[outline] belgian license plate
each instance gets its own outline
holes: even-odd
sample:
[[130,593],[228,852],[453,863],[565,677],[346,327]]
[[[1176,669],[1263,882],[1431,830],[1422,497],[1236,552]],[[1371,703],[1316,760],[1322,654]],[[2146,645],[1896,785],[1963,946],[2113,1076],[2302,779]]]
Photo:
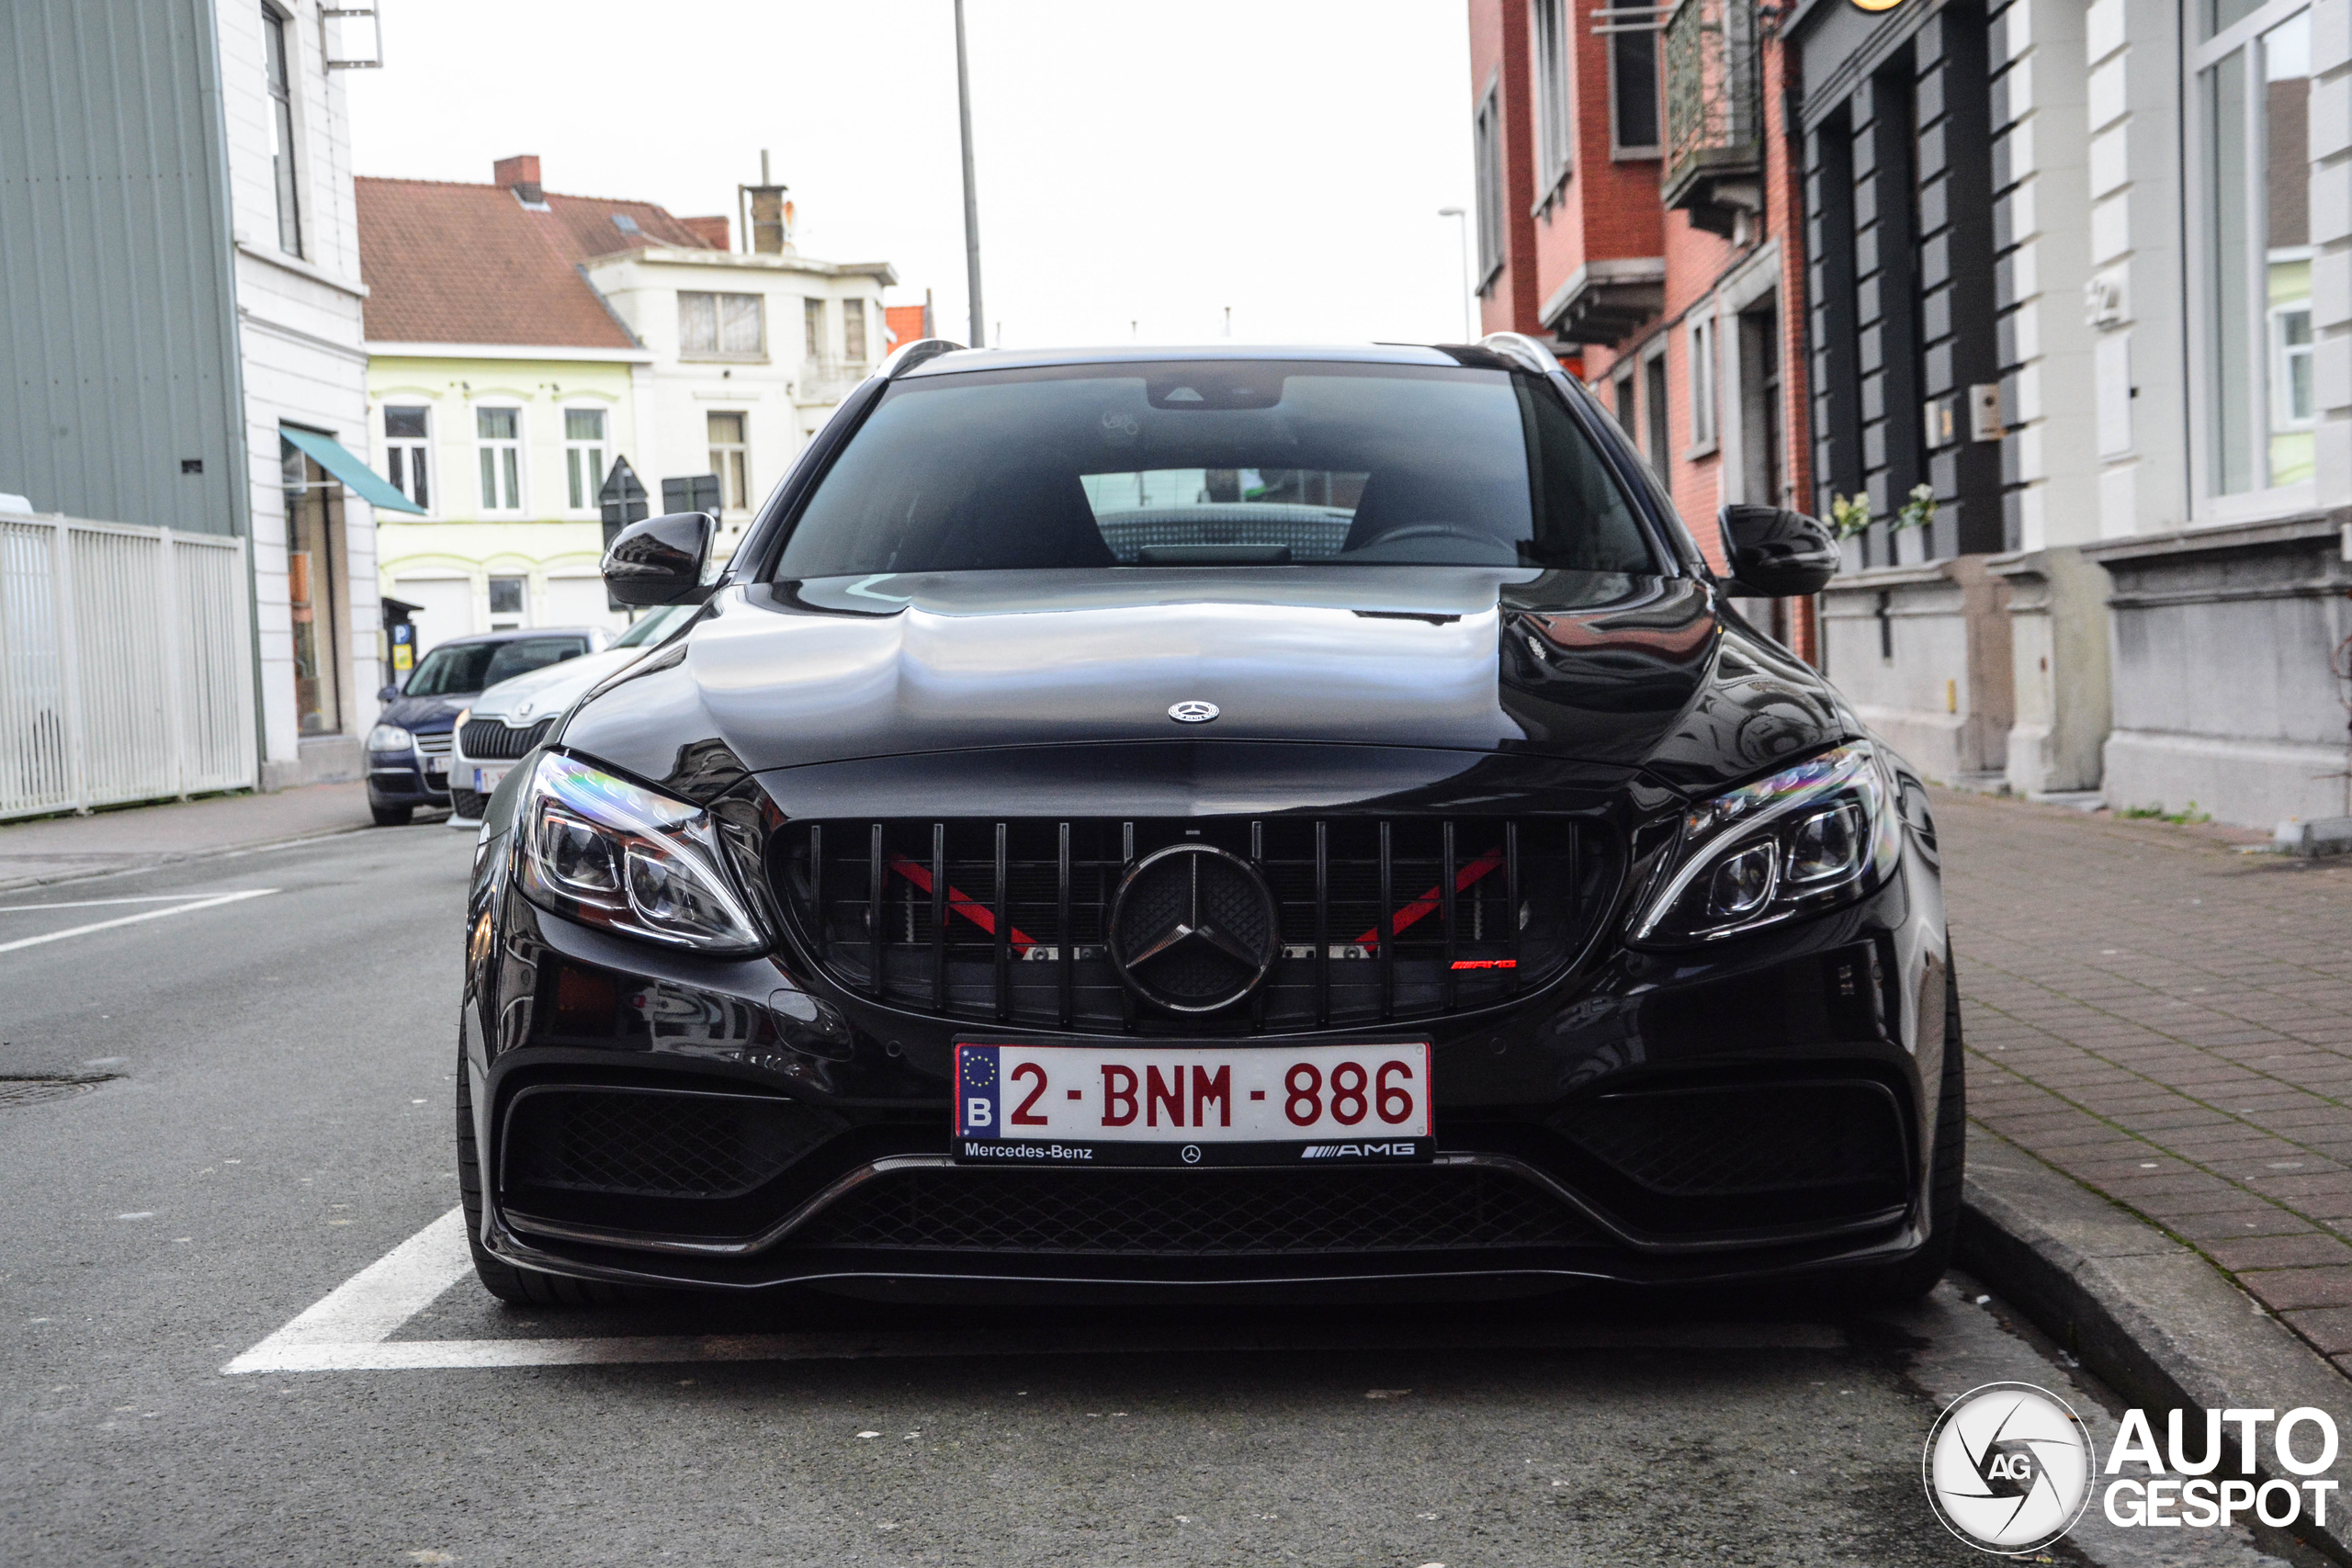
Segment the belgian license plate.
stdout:
[[1009,1166],[1208,1166],[1426,1161],[1432,1157],[1430,1044],[1416,1043],[1287,1047],[1163,1047],[957,1043],[954,1154],[958,1162]]
[[494,792],[509,770],[507,766],[478,767],[472,769],[473,782],[471,787],[474,793],[486,795]]
[[429,774],[447,774],[451,767],[449,759],[444,756],[428,756],[424,758],[425,772]]

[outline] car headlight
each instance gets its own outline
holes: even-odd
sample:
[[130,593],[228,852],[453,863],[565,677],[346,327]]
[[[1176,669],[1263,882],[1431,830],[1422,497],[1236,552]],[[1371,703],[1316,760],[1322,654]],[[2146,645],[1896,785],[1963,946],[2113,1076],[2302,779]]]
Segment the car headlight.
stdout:
[[413,736],[403,728],[387,723],[379,723],[372,728],[366,739],[366,750],[371,752],[394,752],[411,750],[413,745]]
[[522,882],[527,897],[559,914],[623,934],[673,946],[741,954],[769,945],[756,919],[730,881],[710,818],[698,806],[635,784],[561,754],[544,755],[533,771],[523,809]]
[[1834,749],[1768,777],[1695,805],[1684,816],[1677,849],[1632,925],[1629,941],[1670,946],[1719,940],[1849,902],[1877,886],[1898,855],[1901,829],[1885,774],[1871,746],[1860,741]]

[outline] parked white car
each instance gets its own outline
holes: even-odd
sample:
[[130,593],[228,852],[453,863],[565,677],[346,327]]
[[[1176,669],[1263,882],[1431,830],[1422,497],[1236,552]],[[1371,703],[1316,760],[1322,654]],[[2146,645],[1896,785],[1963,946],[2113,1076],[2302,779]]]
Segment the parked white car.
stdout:
[[470,829],[478,828],[483,802],[514,763],[541,742],[564,713],[588,691],[634,660],[693,616],[698,606],[682,604],[659,607],[645,615],[604,649],[538,669],[491,687],[457,716],[449,773],[453,807],[448,826]]

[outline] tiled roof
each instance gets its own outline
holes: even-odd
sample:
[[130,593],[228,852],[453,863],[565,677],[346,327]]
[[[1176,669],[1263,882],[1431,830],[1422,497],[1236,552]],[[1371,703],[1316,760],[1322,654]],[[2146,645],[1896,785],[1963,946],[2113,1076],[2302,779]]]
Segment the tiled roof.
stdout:
[[356,182],[362,276],[370,291],[364,306],[368,341],[548,345],[628,349],[637,344],[578,270],[579,263],[624,251],[657,245],[693,249],[710,248],[666,209],[649,203],[546,194],[547,211],[526,209],[511,190],[499,186],[360,177]]

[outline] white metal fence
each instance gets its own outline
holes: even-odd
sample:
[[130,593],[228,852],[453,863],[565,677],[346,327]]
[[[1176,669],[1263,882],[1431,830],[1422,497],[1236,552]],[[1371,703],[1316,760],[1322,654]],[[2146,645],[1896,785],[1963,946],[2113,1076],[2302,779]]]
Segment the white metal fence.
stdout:
[[256,764],[246,558],[243,540],[72,519],[0,514],[0,818],[253,785]]

